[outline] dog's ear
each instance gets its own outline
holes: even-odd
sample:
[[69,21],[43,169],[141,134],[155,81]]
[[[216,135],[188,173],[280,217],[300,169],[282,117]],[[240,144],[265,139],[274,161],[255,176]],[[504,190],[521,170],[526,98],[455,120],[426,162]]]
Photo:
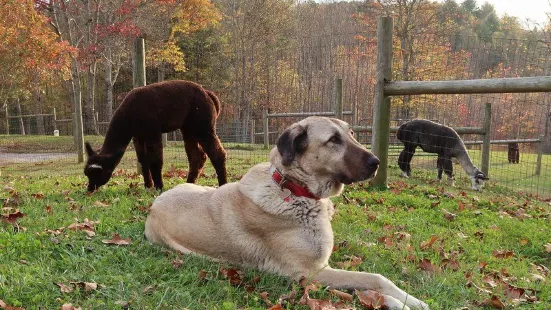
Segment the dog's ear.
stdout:
[[277,148],[282,157],[282,164],[286,166],[290,165],[294,159],[296,154],[302,153],[306,148],[308,143],[307,138],[307,128],[302,126],[298,124],[294,124],[283,132],[278,138],[276,142]]
[[85,147],[88,157],[90,157],[96,154],[96,153],[93,149],[89,142],[85,142]]

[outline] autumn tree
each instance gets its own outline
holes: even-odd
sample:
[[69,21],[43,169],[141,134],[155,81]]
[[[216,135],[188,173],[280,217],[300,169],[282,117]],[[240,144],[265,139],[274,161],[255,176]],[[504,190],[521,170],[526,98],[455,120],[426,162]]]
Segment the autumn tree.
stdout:
[[[46,84],[53,78],[63,79],[67,77],[69,62],[69,56],[72,50],[66,42],[58,40],[57,36],[49,27],[48,19],[38,13],[32,0],[5,0],[0,7],[0,36],[2,43],[0,47],[0,65],[2,69],[0,73],[0,98],[5,104],[10,99],[15,99],[18,105],[19,98],[32,95],[34,99],[34,114],[42,114],[44,106],[42,95]],[[45,134],[43,116],[36,116],[36,122],[38,134]],[[17,109],[21,110],[19,104]]]

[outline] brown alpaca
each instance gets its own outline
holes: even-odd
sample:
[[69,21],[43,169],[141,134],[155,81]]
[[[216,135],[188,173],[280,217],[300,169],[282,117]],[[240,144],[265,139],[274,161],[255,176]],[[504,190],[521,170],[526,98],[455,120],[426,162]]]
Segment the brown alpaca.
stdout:
[[508,143],[508,162],[511,163],[519,163],[519,144],[517,143]]
[[102,185],[108,182],[115,168],[120,161],[131,139],[134,145],[138,160],[141,164],[145,188],[153,187],[162,190],[163,186],[162,175],[163,155],[162,134],[180,129],[183,135],[185,147],[190,167],[187,183],[195,183],[205,163],[208,155],[216,171],[219,185],[227,184],[227,174],[225,165],[226,153],[219,140],[216,133],[216,120],[220,112],[220,103],[215,94],[190,81],[175,80],[152,84],[134,89],[127,94],[119,108],[115,112],[108,128],[103,145],[99,152],[95,152],[87,141],[85,146],[89,158],[83,171],[89,180],[88,191],[93,191]]

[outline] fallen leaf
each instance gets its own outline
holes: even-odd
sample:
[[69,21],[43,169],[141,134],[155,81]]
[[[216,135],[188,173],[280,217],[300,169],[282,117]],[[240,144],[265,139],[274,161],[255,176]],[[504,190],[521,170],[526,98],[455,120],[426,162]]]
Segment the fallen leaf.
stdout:
[[459,263],[457,260],[453,259],[447,259],[447,258],[442,260],[441,265],[442,268],[449,268],[454,271],[460,270],[459,269]]
[[363,262],[363,258],[352,255],[347,261],[344,262],[340,262],[334,263],[338,266],[343,269],[346,269],[351,267],[355,267],[359,265]]
[[431,263],[431,261],[427,259],[424,259],[419,262],[418,267],[422,270],[426,271],[430,273],[435,273],[439,271],[440,271],[438,267]]
[[14,211],[16,212],[6,214],[2,214],[0,218],[2,221],[7,222],[13,224],[17,221],[17,219],[21,218],[25,216],[25,214],[21,213],[18,209]]
[[492,253],[493,256],[497,258],[511,258],[514,254],[514,252],[509,250],[494,250]]
[[353,295],[334,289],[329,289],[329,293],[334,296],[335,296],[341,300],[349,302],[352,302],[353,300]]
[[95,201],[94,203],[94,206],[103,207],[107,207],[110,205],[103,202],[98,200],[99,201]]
[[545,250],[547,253],[551,253],[551,243],[548,243],[544,245]]
[[156,290],[157,285],[156,284],[154,285],[148,286],[144,288],[143,293],[147,295],[152,293],[154,293],[152,292]]
[[179,259],[176,259],[171,262],[171,263],[174,268],[174,269],[178,269],[183,263],[183,260]]
[[115,233],[113,233],[112,236],[112,238],[108,240],[103,240],[101,241],[105,244],[124,245],[129,245],[131,242],[130,237],[123,239],[122,238],[119,234]]
[[483,301],[478,305],[483,306],[489,306],[494,308],[495,309],[504,309],[505,307],[505,305],[501,302],[497,296],[493,295],[492,295],[491,299],[487,299]]
[[420,249],[424,250],[425,249],[432,246],[437,239],[438,241],[438,236],[436,235],[432,235],[428,241],[423,241],[420,246]]
[[44,199],[45,195],[42,193],[34,193],[36,194],[31,194],[32,197],[36,199]]
[[444,216],[444,218],[448,220],[449,221],[453,221],[457,215],[453,213],[452,213],[447,210],[443,208],[441,210]]
[[546,282],[545,276],[544,278],[542,275],[536,274],[532,274],[531,280],[534,282]]
[[362,291],[355,290],[355,293],[359,300],[361,305],[365,307],[367,309],[382,309],[385,303],[385,299],[383,295],[377,292],[372,290],[368,290]]
[[268,310],[283,310],[286,308],[283,308],[281,304],[277,304],[273,306],[272,305],[269,309],[268,307]]
[[465,206],[463,202],[462,201],[458,201],[458,207],[457,211],[460,212],[465,210]]
[[72,284],[81,288],[82,288],[86,291],[92,291],[97,290],[98,286],[98,284],[93,282],[70,282],[70,284]]
[[61,310],[80,310],[83,308],[79,307],[75,307],[70,303],[66,303],[62,305]]
[[25,310],[25,308],[21,307],[17,307],[9,306],[2,300],[0,300],[0,309],[9,310]]
[[206,271],[202,270],[200,270],[199,275],[200,282],[201,281],[206,281],[207,279],[206,280],[207,275],[208,275]]
[[57,284],[60,288],[60,291],[63,293],[69,293],[74,291],[74,289],[72,287],[68,286],[63,283],[56,283],[56,286]]
[[504,286],[504,294],[509,297],[513,299],[518,299],[525,294],[525,289],[521,288],[508,284]]

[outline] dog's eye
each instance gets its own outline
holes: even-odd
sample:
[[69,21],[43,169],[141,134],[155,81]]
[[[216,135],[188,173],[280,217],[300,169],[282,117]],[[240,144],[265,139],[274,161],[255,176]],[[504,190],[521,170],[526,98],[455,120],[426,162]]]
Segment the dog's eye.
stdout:
[[350,133],[353,137],[355,134],[353,130],[350,130]]
[[340,136],[336,135],[332,136],[328,141],[328,142],[336,144],[338,144],[342,141],[341,140]]

